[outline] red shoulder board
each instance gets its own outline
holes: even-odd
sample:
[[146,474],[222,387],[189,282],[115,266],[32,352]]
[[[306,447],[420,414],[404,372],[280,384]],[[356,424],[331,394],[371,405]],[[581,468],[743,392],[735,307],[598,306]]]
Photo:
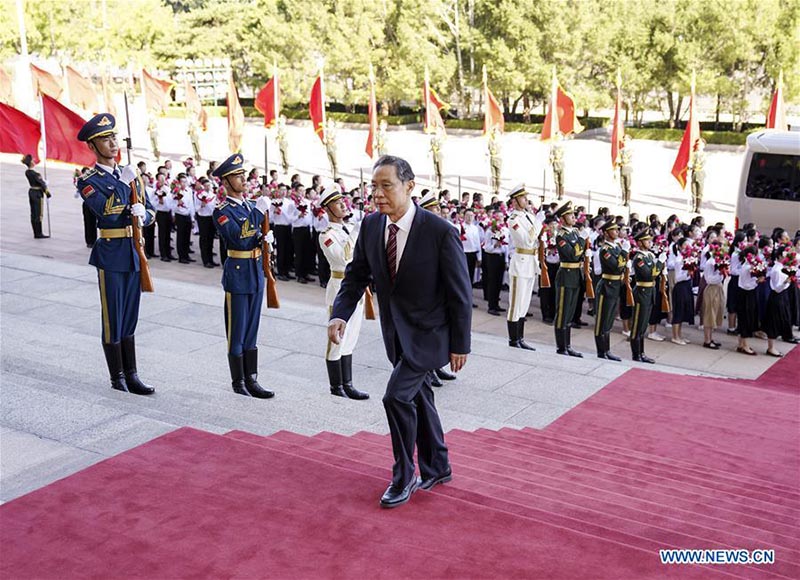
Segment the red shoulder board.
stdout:
[[221,215],[218,219],[219,226],[220,225],[225,225],[229,220],[229,218],[225,215]]
[[514,224],[513,229],[516,230],[520,227],[519,226],[518,224]]
[[329,247],[332,243],[333,245],[333,239],[331,238],[327,238],[326,240],[325,238],[324,245],[325,247]]
[[94,188],[90,185],[86,185],[81,191],[81,195],[85,198],[87,198],[90,196],[95,192]]
[[563,246],[566,245],[566,241],[562,239],[558,241],[559,246]]

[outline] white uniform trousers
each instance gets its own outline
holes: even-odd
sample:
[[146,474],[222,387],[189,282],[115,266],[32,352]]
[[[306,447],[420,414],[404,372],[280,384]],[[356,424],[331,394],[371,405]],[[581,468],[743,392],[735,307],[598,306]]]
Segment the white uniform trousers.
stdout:
[[530,305],[533,289],[536,281],[536,277],[530,277],[510,276],[509,289],[509,305],[507,311],[508,315],[506,319],[510,322],[515,322],[525,317]]
[[[339,344],[334,344],[328,339],[325,358],[331,361],[338,360],[343,356],[351,355],[357,343],[364,315],[364,298],[363,295],[345,328],[344,335]],[[332,277],[329,281],[326,290],[326,302],[329,316],[331,315],[333,303],[341,285],[342,280],[337,278]]]

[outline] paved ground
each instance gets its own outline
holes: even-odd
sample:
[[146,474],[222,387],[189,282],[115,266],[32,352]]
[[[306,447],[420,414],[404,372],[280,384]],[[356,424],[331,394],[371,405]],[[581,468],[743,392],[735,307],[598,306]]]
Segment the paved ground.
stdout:
[[[189,425],[217,432],[240,429],[266,434],[283,428],[310,434],[325,429],[347,434],[364,429],[385,433],[386,427],[380,399],[389,371],[376,321],[366,322],[354,358],[356,383],[374,396],[366,403],[347,401],[328,396],[323,355],[325,345],[323,291],[317,286],[280,283],[282,309],[265,311],[260,333],[261,379],[279,393],[273,401],[255,401],[231,393],[227,369],[219,273],[195,265],[152,263],[157,293],[144,296],[137,337],[141,375],[159,389],[156,395],[145,399],[110,390],[99,340],[100,322],[95,270],[87,265],[88,250],[83,244],[79,202],[72,198],[71,171],[51,164],[49,178],[55,195],[51,206],[52,239],[32,240],[22,168],[11,155],[0,158],[0,362],[2,373],[2,403],[0,410],[0,500],[4,502],[179,426]],[[473,353],[459,379],[436,392],[446,429],[511,426],[545,426],[628,369],[634,362],[611,363],[592,357],[593,341],[589,330],[575,331],[574,344],[588,354],[583,361],[555,356],[551,328],[534,320],[529,323],[527,334],[539,350],[528,354],[505,346],[505,320],[487,315],[482,308],[475,311]],[[755,378],[771,364],[767,357],[746,358],[732,352],[733,341],[723,335],[723,349],[717,352],[699,348],[700,332],[688,328],[686,334],[695,344],[685,347],[647,342],[648,351],[662,370]],[[628,357],[627,345],[618,331],[613,338],[616,352]],[[538,314],[536,299],[531,309]]]

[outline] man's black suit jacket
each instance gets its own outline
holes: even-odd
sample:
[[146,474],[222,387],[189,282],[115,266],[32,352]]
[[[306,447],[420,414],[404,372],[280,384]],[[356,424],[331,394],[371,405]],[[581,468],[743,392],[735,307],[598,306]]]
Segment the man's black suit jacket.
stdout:
[[443,219],[417,207],[393,285],[390,279],[385,246],[386,216],[376,213],[368,215],[363,221],[352,260],[346,269],[343,282],[335,300],[330,318],[348,321],[367,285],[374,280],[378,300],[382,332],[388,359],[396,365],[400,356],[415,370],[432,370],[448,364],[450,353],[469,354],[472,310],[472,292],[464,251],[456,229]]

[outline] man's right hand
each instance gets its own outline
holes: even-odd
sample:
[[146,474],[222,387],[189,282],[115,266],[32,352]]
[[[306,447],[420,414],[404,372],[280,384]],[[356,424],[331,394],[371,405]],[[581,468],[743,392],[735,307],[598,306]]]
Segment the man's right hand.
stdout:
[[331,342],[338,345],[343,337],[345,330],[346,326],[346,322],[342,320],[334,320],[329,323],[328,330],[328,337]]

